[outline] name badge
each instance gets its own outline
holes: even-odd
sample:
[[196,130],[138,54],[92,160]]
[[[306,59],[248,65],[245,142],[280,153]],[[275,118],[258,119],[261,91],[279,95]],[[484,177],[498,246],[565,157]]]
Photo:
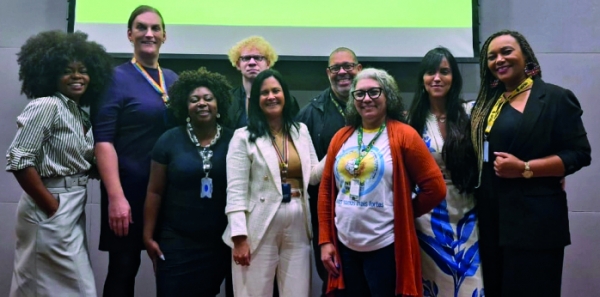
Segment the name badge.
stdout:
[[283,195],[282,202],[285,203],[289,203],[291,200],[291,184],[287,183],[282,183],[282,191]]
[[350,187],[350,198],[353,200],[358,200],[360,197],[360,181],[358,178],[354,178],[351,180]]
[[212,179],[208,177],[204,177],[201,181],[201,198],[212,198],[213,187],[212,180]]

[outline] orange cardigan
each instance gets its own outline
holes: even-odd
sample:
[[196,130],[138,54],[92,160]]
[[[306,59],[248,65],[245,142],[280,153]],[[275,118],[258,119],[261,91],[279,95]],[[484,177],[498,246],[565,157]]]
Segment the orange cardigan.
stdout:
[[[442,173],[419,134],[412,127],[395,120],[387,120],[387,129],[393,165],[394,221],[396,276],[396,296],[423,296],[420,250],[414,224],[414,218],[430,211],[444,199],[446,194],[446,188]],[[338,192],[333,171],[335,158],[343,145],[356,129],[347,125],[336,133],[330,144],[320,186],[318,201],[319,244],[332,243],[337,247],[337,233],[334,221],[335,213],[335,202]],[[341,265],[339,278],[334,278],[329,274],[327,293],[331,293],[335,290],[345,288]],[[419,186],[420,191],[415,199],[411,199],[411,191],[415,185]]]

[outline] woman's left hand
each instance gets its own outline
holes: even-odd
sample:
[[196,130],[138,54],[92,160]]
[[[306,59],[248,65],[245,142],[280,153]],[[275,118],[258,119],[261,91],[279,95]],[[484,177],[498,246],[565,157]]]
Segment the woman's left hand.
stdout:
[[502,152],[493,152],[496,157],[494,164],[494,168],[495,172],[498,177],[507,178],[521,178],[525,167],[524,162],[513,155],[508,153]]

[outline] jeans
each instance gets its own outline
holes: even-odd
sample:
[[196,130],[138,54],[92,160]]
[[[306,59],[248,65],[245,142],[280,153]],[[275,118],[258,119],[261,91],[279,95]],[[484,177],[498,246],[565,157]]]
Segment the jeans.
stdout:
[[338,249],[341,261],[341,268],[343,271],[345,289],[336,296],[345,297],[395,297],[396,277],[395,254],[393,243],[385,247],[378,250],[367,252],[360,252],[352,250],[338,242]]

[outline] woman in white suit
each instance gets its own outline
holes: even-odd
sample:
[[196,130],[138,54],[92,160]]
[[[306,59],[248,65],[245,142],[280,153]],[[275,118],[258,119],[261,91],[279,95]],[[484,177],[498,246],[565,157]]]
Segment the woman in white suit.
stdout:
[[249,119],[247,127],[236,130],[231,141],[227,157],[227,178],[228,184],[226,213],[228,217],[228,226],[223,236],[224,241],[233,248],[232,272],[235,297],[254,296],[273,296],[273,280],[276,276],[280,296],[290,297],[294,296],[305,297],[310,295],[310,259],[311,221],[306,191],[308,184],[319,183],[322,166],[318,166],[318,160],[307,128],[304,124],[295,122],[291,104],[285,104],[290,97],[289,89],[278,72],[273,70],[266,70],[259,74],[252,86],[248,109]]

